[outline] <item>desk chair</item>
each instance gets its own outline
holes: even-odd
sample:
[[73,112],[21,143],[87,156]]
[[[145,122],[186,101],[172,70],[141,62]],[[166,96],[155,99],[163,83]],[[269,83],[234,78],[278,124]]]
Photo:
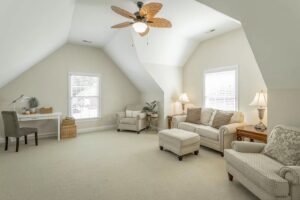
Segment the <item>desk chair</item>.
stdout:
[[9,150],[8,149],[8,141],[9,137],[15,137],[16,139],[16,152],[18,152],[19,148],[19,138],[23,136],[24,136],[25,142],[26,145],[27,143],[27,135],[31,134],[35,134],[35,145],[38,146],[38,132],[37,128],[24,127],[20,128],[17,115],[16,112],[12,111],[2,111],[2,116],[4,124],[5,138],[5,151]]

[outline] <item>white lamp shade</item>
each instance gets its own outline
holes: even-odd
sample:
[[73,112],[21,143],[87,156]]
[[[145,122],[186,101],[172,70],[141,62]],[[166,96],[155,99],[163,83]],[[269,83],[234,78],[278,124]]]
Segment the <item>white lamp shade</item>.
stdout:
[[137,22],[133,24],[134,31],[135,30],[137,33],[141,33],[145,32],[148,26],[144,23],[142,22]]
[[187,102],[191,102],[190,101],[186,93],[182,93],[184,94],[181,94],[179,98],[179,102],[183,103],[184,104],[189,103]]
[[250,106],[255,106],[259,108],[263,108],[267,107],[267,94],[262,91],[257,93],[256,94],[253,100],[250,104]]

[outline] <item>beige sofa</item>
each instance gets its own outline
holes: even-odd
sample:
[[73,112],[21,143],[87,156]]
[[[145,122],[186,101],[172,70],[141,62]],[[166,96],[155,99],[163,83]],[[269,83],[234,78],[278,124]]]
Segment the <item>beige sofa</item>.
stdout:
[[142,113],[142,108],[144,108],[140,105],[128,105],[125,110],[126,111],[117,113],[117,131],[125,130],[136,131],[138,134],[147,127],[147,118],[145,113]]
[[262,153],[265,147],[265,144],[257,143],[234,141],[232,145],[233,149],[225,149],[225,159],[227,163],[227,170],[230,182],[234,179],[241,183],[262,200],[300,200],[300,166],[286,166],[271,158]]
[[246,125],[244,123],[244,117],[243,113],[239,112],[234,112],[233,116],[232,116],[230,124],[223,126],[218,129],[211,127],[216,110],[208,108],[204,108],[201,112],[201,124],[195,124],[186,122],[186,115],[182,115],[174,116],[172,120],[172,128],[176,128],[196,133],[200,135],[201,139],[201,145],[216,150],[220,152],[223,157],[224,153],[224,149],[231,148],[231,142],[235,139],[236,128]]

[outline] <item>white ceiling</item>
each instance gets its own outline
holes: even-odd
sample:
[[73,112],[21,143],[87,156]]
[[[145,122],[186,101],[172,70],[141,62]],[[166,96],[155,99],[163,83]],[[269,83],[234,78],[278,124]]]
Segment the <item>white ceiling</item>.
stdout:
[[46,1],[36,0],[1,0],[0,3],[0,71],[0,88],[11,80],[15,78],[35,64],[50,54],[67,41],[71,23],[74,6],[74,0],[50,0]]
[[[1,42],[0,49],[0,88],[15,78],[67,42],[96,46],[104,49],[127,75],[132,73],[132,62],[136,68],[135,77],[145,77],[140,79],[127,76],[134,82],[141,80],[134,84],[141,90],[145,90],[151,88],[157,91],[157,84],[153,79],[151,84],[149,75],[145,69],[138,70],[138,67],[143,68],[147,63],[147,66],[154,64],[162,66],[174,66],[178,67],[183,66],[186,61],[200,41],[213,37],[241,26],[238,22],[208,7],[193,0],[152,0],[156,2],[162,2],[164,6],[158,16],[166,18],[173,22],[173,29],[151,29],[150,34],[146,37],[142,38],[132,31],[132,28],[127,28],[123,30],[114,30],[110,28],[113,25],[127,20],[111,11],[110,6],[115,5],[123,8],[131,12],[137,11],[136,0],[25,0],[1,0],[0,5],[0,38]],[[92,41],[92,45],[81,42],[84,40]],[[127,41],[119,45],[120,38]],[[217,29],[212,33],[206,33],[211,29]],[[142,80],[150,80],[149,84]],[[149,85],[144,88],[140,85]],[[129,49],[133,45],[134,49]],[[128,58],[128,62],[123,58]]]

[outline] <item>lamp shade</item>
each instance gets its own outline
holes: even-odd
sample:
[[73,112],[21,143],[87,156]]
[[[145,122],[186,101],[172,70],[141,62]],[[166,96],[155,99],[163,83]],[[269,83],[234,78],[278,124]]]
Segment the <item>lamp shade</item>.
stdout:
[[267,107],[267,94],[262,91],[257,93],[256,94],[253,100],[250,104],[250,106],[255,106],[259,108],[263,108]]
[[148,27],[145,23],[141,22],[137,22],[133,24],[133,26],[134,30],[138,33],[141,33],[145,32]]
[[186,93],[182,93],[184,94],[181,94],[178,101],[184,104],[188,103],[190,101]]

